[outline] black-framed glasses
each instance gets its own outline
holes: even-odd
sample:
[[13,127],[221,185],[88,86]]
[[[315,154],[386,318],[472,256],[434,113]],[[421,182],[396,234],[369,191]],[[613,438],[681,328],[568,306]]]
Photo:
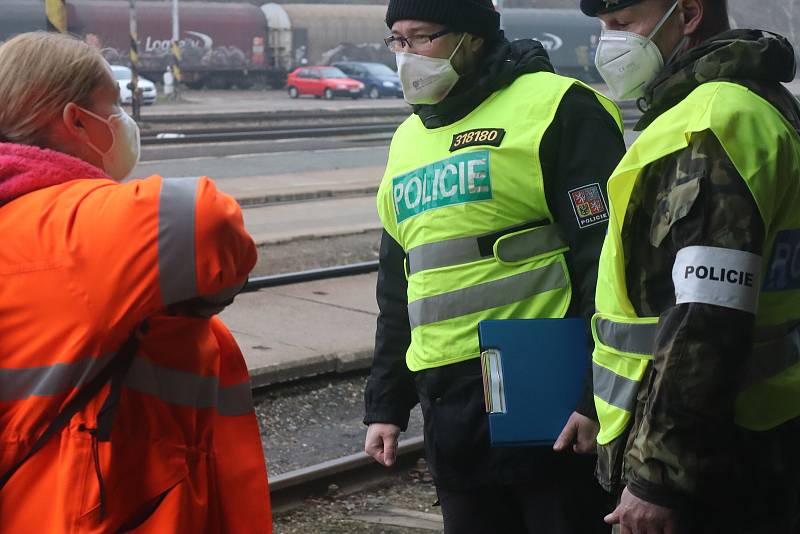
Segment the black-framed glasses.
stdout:
[[446,29],[429,35],[421,35],[408,38],[401,36],[391,36],[384,39],[384,42],[389,49],[394,52],[402,51],[407,48],[410,50],[424,51],[430,49],[434,40],[443,36],[453,33],[452,30]]

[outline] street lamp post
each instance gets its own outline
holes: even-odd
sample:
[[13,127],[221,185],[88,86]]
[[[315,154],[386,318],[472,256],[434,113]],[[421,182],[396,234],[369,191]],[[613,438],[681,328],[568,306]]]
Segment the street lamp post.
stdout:
[[133,118],[138,122],[141,117],[140,111],[141,107],[138,79],[139,60],[138,47],[138,25],[136,9],[136,0],[129,0],[130,6],[130,18],[129,22],[130,28],[130,54],[131,70],[132,74],[129,88],[131,92],[131,99]]
[[45,0],[45,8],[47,20],[48,31],[64,33],[68,32],[68,25],[66,8],[64,0]]
[[182,57],[180,46],[179,0],[172,0],[172,43],[171,48],[172,58],[171,63],[174,82],[174,89],[173,96],[176,100],[178,97],[178,91],[182,76],[180,68],[180,64]]

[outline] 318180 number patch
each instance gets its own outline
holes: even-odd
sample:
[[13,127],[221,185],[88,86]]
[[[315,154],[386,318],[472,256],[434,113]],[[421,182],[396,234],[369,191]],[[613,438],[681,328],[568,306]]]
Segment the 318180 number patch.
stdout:
[[485,128],[483,129],[476,129],[470,130],[454,135],[450,150],[452,152],[468,147],[479,146],[490,146],[499,147],[505,135],[505,130],[497,128]]

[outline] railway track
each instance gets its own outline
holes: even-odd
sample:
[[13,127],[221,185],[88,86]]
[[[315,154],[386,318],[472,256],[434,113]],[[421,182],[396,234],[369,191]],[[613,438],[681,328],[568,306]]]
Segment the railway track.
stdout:
[[314,120],[327,119],[340,120],[360,118],[373,118],[406,116],[410,113],[411,107],[347,108],[332,110],[306,110],[284,111],[246,112],[222,112],[183,114],[144,114],[141,122],[148,124],[211,124],[241,122],[272,122]]
[[[146,116],[143,121],[147,125],[155,128],[142,130],[141,143],[147,146],[237,142],[331,137],[364,136],[392,133],[409,114],[406,108],[379,108],[375,109],[354,109],[335,111],[315,111],[213,114],[205,115],[158,115]],[[633,102],[622,102],[621,108],[626,129],[632,127],[642,115]]]
[[329,495],[334,487],[337,494],[345,495],[368,489],[386,480],[394,477],[413,467],[422,455],[424,448],[422,436],[401,441],[398,446],[396,463],[390,468],[381,466],[365,453],[359,453],[292,471],[270,478],[270,491],[273,511],[280,513],[297,508],[308,498]]
[[[333,487],[337,488],[335,493],[345,495],[367,489],[397,475],[414,466],[423,453],[423,437],[415,437],[400,442],[397,453],[397,460],[393,468],[384,468],[364,453],[358,453],[281,474],[270,478],[270,487],[273,510],[279,512],[288,511],[298,507],[308,498],[328,495]],[[253,292],[263,289],[307,282],[359,275],[377,271],[379,262],[365,262],[353,264],[250,279],[242,292]]]
[[165,145],[211,143],[225,143],[247,141],[256,141],[321,137],[336,137],[391,133],[400,125],[400,120],[386,123],[351,124],[332,126],[308,126],[261,128],[226,128],[215,130],[194,131],[188,130],[166,131],[142,134],[141,139],[142,145]]

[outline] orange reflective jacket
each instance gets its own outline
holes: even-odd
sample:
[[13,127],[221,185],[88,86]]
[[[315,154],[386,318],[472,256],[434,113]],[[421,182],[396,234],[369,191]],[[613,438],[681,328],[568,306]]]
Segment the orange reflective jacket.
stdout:
[[[119,184],[97,175],[97,169],[61,154],[0,144],[0,355],[0,475],[21,458],[67,402],[111,360],[129,335],[144,322],[147,327],[120,390],[110,441],[98,441],[93,434],[100,409],[110,392],[108,385],[15,473],[0,493],[0,533],[102,533],[111,532],[176,533],[271,532],[266,472],[245,362],[233,338],[220,320],[169,316],[166,307],[195,298],[223,295],[242,283],[257,259],[254,244],[245,230],[238,205],[205,178],[166,180],[156,177]],[[29,180],[9,182],[16,174]]]

